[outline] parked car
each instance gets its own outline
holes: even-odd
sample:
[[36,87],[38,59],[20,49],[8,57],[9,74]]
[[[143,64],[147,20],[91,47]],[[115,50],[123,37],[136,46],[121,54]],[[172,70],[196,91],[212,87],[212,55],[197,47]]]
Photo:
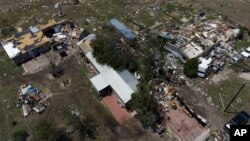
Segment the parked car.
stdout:
[[230,126],[233,125],[243,125],[247,123],[250,117],[250,116],[247,112],[243,111],[242,111],[239,113],[231,119],[228,123],[224,125],[223,129],[227,132],[229,133],[230,131]]
[[236,56],[235,55],[232,59],[231,58],[229,62],[232,64],[235,64],[241,59]]

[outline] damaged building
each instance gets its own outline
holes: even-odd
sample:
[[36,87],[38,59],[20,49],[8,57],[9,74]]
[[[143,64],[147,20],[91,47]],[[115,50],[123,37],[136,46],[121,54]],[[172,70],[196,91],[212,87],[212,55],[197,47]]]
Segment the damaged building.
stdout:
[[62,26],[69,23],[69,21],[65,21],[57,22],[53,20],[51,20],[46,23],[37,25],[38,26],[31,26],[27,29],[25,30],[21,30],[23,29],[19,28],[17,33],[11,37],[3,41],[2,40],[2,45],[8,56],[11,59],[17,64],[21,64],[26,62],[27,61],[37,57],[40,55],[45,53],[52,49],[51,48],[51,47],[54,43],[59,42],[66,41],[61,39],[63,39],[67,37],[66,35],[58,34],[56,34],[62,32]]
[[234,48],[235,40],[240,31],[238,28],[225,23],[219,20],[215,20],[213,21],[202,21],[172,29],[168,33],[173,39],[171,43],[167,43],[164,48],[168,51],[172,53],[175,57],[180,59],[184,64],[188,60],[194,58],[199,58],[200,62],[198,67],[199,69],[197,73],[199,77],[205,77],[213,70],[214,74],[221,70],[227,60],[231,60],[230,63],[235,63],[242,58],[249,58],[250,56],[247,50],[243,51],[239,54]]

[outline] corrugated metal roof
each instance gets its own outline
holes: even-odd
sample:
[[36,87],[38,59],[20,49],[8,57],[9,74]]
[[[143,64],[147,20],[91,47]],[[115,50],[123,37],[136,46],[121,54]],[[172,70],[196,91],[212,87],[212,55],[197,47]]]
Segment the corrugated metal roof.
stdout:
[[103,77],[109,84],[119,97],[124,104],[128,102],[131,98],[132,93],[133,93],[137,90],[136,86],[139,82],[135,79],[133,75],[126,70],[121,72],[118,72],[116,71],[112,68],[106,65],[102,65],[98,63],[97,62],[95,58],[93,57],[92,52],[90,52],[86,54],[86,56],[99,72]]
[[20,54],[21,52],[17,47],[16,48],[12,42],[10,43],[6,43],[8,44],[3,45],[3,47],[10,59],[11,58],[12,59],[13,58]]
[[98,75],[90,79],[91,82],[95,87],[98,91],[100,91],[107,87],[108,85],[109,87],[109,84],[101,74]]
[[131,30],[127,28],[124,24],[120,22],[116,19],[111,19],[113,20],[110,20],[111,25],[113,26],[118,30],[127,38],[131,40],[136,38],[136,37],[132,32]]
[[174,56],[178,58],[184,63],[186,63],[187,57],[180,49],[176,47],[172,44],[168,43],[167,45],[166,43],[165,49],[171,52]]

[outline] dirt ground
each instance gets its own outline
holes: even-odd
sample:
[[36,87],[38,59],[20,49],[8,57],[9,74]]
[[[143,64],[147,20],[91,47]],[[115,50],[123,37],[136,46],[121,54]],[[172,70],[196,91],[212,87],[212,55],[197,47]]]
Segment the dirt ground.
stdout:
[[[90,113],[98,122],[100,126],[98,140],[106,140],[108,141],[114,139],[118,141],[121,140],[142,140],[144,141],[161,140],[158,135],[156,137],[152,132],[148,132],[143,129],[139,122],[133,119],[120,126],[114,119],[114,118],[111,114],[106,107],[103,106],[100,101],[96,98],[97,94],[91,87],[89,80],[85,80],[82,76],[81,65],[78,64],[78,61],[82,58],[79,58],[72,56],[59,66],[64,70],[64,75],[59,79],[51,80],[47,77],[43,78],[46,71],[39,74],[35,74],[36,78],[41,78],[38,82],[41,88],[45,89],[53,95],[51,99],[51,104],[48,109],[44,114],[49,116],[53,115],[53,117],[60,117],[60,109],[68,105],[72,104],[76,104],[79,108],[82,114],[86,113]],[[67,79],[71,79],[71,83],[69,86],[63,87],[60,85],[61,81]],[[57,121],[60,122],[60,120]]]
[[189,82],[188,85],[182,86],[180,88],[178,92],[184,99],[184,100],[194,111],[196,113],[200,115],[208,121],[208,125],[211,129],[212,130],[220,129],[223,125],[224,123],[223,116],[212,103],[211,98],[203,89],[200,85],[201,84],[197,85],[197,83],[203,83],[205,84],[209,82],[195,82],[193,83]]
[[[177,100],[173,100],[176,104],[177,105],[177,109],[175,110],[171,109],[170,108],[168,112],[166,112],[166,116],[170,119],[169,120],[168,124],[171,124],[177,131],[182,141],[191,141],[195,140],[203,133],[207,130],[209,130],[208,128],[204,127],[200,124],[199,124],[197,120],[189,116],[184,112],[182,107],[180,107],[179,103]],[[202,140],[206,139],[209,135],[210,134],[206,134],[206,137],[202,138]]]
[[[238,112],[244,110],[249,112],[249,99],[250,101],[249,92],[250,88],[249,81],[249,73],[238,73],[225,66],[224,69],[216,74],[211,74],[205,79],[198,78],[194,80],[189,81],[188,85],[180,87],[179,93],[195,112],[200,115],[207,119],[212,131],[218,129],[222,129],[223,125]],[[243,84],[243,82],[247,82],[245,86],[240,93],[240,94],[236,99],[230,106],[226,112],[223,112],[223,110]]]
[[209,84],[213,84],[211,83],[217,84],[221,82],[221,81],[225,81],[225,80],[229,79],[230,72],[231,73],[234,71],[226,67],[227,68],[223,69],[223,71],[218,72],[220,73],[214,74],[213,75],[210,81],[209,80]]
[[237,76],[240,78],[250,81],[250,73],[241,73]]
[[23,64],[22,63],[23,70],[24,68],[25,73],[30,74],[36,73],[42,70],[50,65],[50,61],[45,55],[41,55],[43,56],[40,56]]
[[[43,55],[39,56],[34,59],[30,60],[22,65],[23,68],[26,74],[32,74],[37,73],[46,68],[51,67],[52,64],[58,65],[60,62],[64,60],[64,58],[60,56],[58,52],[56,51],[52,51],[52,50]],[[74,55],[78,53],[79,52],[79,48],[77,47],[68,47],[66,51],[68,57],[69,56]]]
[[219,13],[220,14],[228,16],[229,19],[236,23],[242,24],[243,25],[250,29],[250,4],[242,0],[195,0],[200,3],[204,6],[210,8],[215,11]]
[[[6,77],[1,78],[1,86],[5,86],[13,83],[18,84],[9,88],[14,90],[11,94],[14,97],[7,97],[3,91],[0,100],[4,99],[9,98],[10,101],[13,108],[11,109],[6,109],[2,111],[9,117],[1,117],[5,115],[0,114],[3,124],[1,122],[1,131],[4,130],[9,133],[4,135],[0,131],[0,140],[11,140],[10,135],[13,131],[19,128],[25,129],[29,134],[29,141],[38,140],[34,135],[34,125],[39,119],[44,118],[54,121],[58,128],[67,128],[63,122],[61,112],[63,109],[73,104],[77,106],[79,110],[81,115],[88,113],[92,115],[96,119],[98,126],[97,136],[97,140],[104,140],[108,141],[112,140],[121,141],[129,140],[134,141],[134,140],[143,141],[162,140],[159,136],[152,133],[144,130],[139,122],[135,120],[131,120],[120,126],[114,119],[114,118],[105,106],[101,102],[91,84],[85,75],[84,67],[82,63],[82,58],[78,55],[72,55],[63,60],[57,67],[63,70],[63,75],[59,78],[53,78],[50,73],[50,69],[49,67],[36,73],[23,75],[19,74],[7,74]],[[42,90],[46,94],[51,96],[50,100],[50,104],[46,110],[43,114],[35,114],[31,115],[27,118],[23,116],[21,110],[16,108],[14,105],[14,102],[18,95],[17,92],[17,85],[21,84],[26,82],[32,82],[32,84]],[[15,119],[18,123],[16,128],[10,127],[9,121],[10,122]],[[70,84],[65,86],[61,84],[65,80],[70,80]],[[76,134],[72,134],[75,140],[80,140]],[[3,106],[6,107],[6,103],[2,103]],[[14,76],[19,75],[19,78]],[[4,90],[8,88],[2,89]],[[8,113],[11,112],[12,114]]]
[[[81,114],[87,113],[91,113],[100,126],[98,139],[102,140],[141,141],[161,140],[158,136],[142,129],[137,121],[131,121],[122,126],[118,125],[109,112],[99,101],[88,79],[84,75],[82,66],[78,62],[79,58],[73,56],[65,60],[59,65],[64,71],[64,75],[58,79],[53,79],[49,73],[49,68],[36,73],[22,76],[22,71],[9,71],[9,69],[19,69],[14,67],[9,67],[10,62],[5,63],[0,71],[1,77],[0,94],[1,107],[0,112],[0,119],[4,122],[0,131],[0,140],[8,140],[12,132],[20,128],[28,129],[28,133],[33,133],[33,124],[42,117],[48,117],[54,119],[58,126],[63,126],[60,117],[60,110],[65,107],[74,103],[79,107]],[[82,23],[87,18],[91,19],[91,24],[87,27],[89,30],[96,29],[96,32],[101,32],[101,26],[113,17],[120,19],[124,22],[136,20],[146,24],[146,26],[152,26],[157,21],[166,21],[158,17],[163,17],[167,16],[163,12],[158,16],[149,17],[149,4],[156,7],[155,0],[149,0],[144,3],[136,0],[130,1],[102,1],[86,0],[84,4],[70,8],[65,8],[66,18],[69,17]],[[206,118],[213,129],[220,129],[225,122],[224,115],[218,107],[219,102],[214,102],[209,94],[210,89],[207,84],[211,83],[211,87],[215,82],[218,85],[226,80],[225,75],[220,75],[214,76],[212,81],[202,79],[198,79],[189,83],[189,85],[180,87],[179,93],[183,96],[185,100],[193,109],[197,113]],[[17,98],[16,90],[19,84],[27,81],[32,82],[43,91],[52,96],[50,105],[44,114],[32,116],[26,119],[22,116],[21,111],[16,109],[13,101]],[[31,8],[23,8],[18,12],[12,12],[4,15],[0,15],[0,19],[9,18],[12,24],[24,25],[29,24],[34,20],[32,17],[45,20],[50,17],[56,11],[52,8],[57,0],[43,0],[47,2],[41,3]],[[198,0],[198,1],[220,13],[228,14],[229,18],[237,22],[242,23],[249,27],[249,5],[239,1],[230,0],[226,1],[222,0]],[[13,3],[17,4],[26,0],[0,0],[0,7],[12,5]],[[15,127],[9,127],[12,119],[17,120],[19,124]],[[71,84],[68,86],[61,86],[63,80],[70,80]],[[131,25],[132,21],[125,24],[134,28],[134,24]],[[229,5],[225,4],[221,8],[220,3],[229,2]],[[4,108],[10,104],[13,108],[11,109]],[[32,135],[29,140],[36,139]],[[44,5],[50,8],[41,7]],[[138,11],[140,14],[133,14]],[[125,7],[126,10],[121,10]]]

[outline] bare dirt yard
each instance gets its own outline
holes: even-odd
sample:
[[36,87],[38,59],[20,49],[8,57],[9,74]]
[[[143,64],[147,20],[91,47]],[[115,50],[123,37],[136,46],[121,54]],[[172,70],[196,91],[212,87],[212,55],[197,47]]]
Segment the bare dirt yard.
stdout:
[[211,130],[220,129],[223,125],[224,123],[223,118],[223,114],[220,113],[217,109],[217,107],[212,104],[212,99],[204,89],[201,85],[207,85],[207,82],[202,81],[198,80],[193,80],[193,83],[189,83],[188,85],[182,86],[180,88],[178,92],[187,104],[193,109],[195,113],[200,115],[207,120],[209,128],[210,126],[211,128]]
[[245,80],[250,81],[250,73],[241,73],[237,76],[240,78]]
[[[244,110],[250,113],[249,108],[249,104],[250,98],[249,94],[250,88],[250,84],[249,73],[236,72],[226,67],[223,71],[218,73],[219,74],[212,74],[213,76],[207,80],[209,82],[204,85],[200,85],[204,91],[205,92],[211,97],[211,103],[213,103],[214,107],[216,107],[219,114],[223,115],[224,122],[225,122],[231,118],[238,112]],[[228,105],[237,92],[241,92],[239,94],[233,102],[225,112],[224,113],[224,108]],[[244,85],[243,89],[240,91],[240,88]]]
[[225,80],[229,79],[230,72],[231,73],[233,73],[233,70],[226,68],[224,70],[216,74],[212,74],[214,75],[212,76],[210,82],[209,80],[209,84],[215,83],[213,84],[218,84],[222,81],[226,81]]
[[[136,140],[148,141],[155,140],[161,140],[161,138],[151,132],[144,130],[138,121],[134,119],[128,121],[122,125],[119,125],[106,107],[101,103],[100,99],[92,86],[85,73],[85,67],[82,63],[82,58],[78,55],[69,56],[56,67],[61,69],[63,73],[60,78],[55,78],[50,75],[50,66],[41,71],[33,74],[22,75],[22,68],[13,65],[1,49],[0,52],[2,56],[0,61],[2,68],[0,72],[0,93],[1,91],[0,100],[0,107],[1,105],[0,114],[1,119],[0,136],[0,140],[12,141],[12,133],[18,130],[23,129],[28,132],[30,141],[39,140],[34,134],[34,126],[39,120],[44,118],[53,121],[58,128],[69,128],[64,123],[62,114],[62,110],[74,104],[79,109],[80,115],[90,114],[96,121],[98,126],[96,140],[106,140],[108,141],[113,140],[119,141]],[[50,96],[50,104],[44,113],[40,114],[34,114],[27,117],[23,116],[21,109],[16,108],[15,102],[18,97],[18,85],[26,82],[30,82]],[[73,133],[72,136],[74,140],[80,140],[77,133]],[[70,83],[65,86],[63,82],[68,79]],[[14,121],[18,123],[14,126],[10,124]]]

